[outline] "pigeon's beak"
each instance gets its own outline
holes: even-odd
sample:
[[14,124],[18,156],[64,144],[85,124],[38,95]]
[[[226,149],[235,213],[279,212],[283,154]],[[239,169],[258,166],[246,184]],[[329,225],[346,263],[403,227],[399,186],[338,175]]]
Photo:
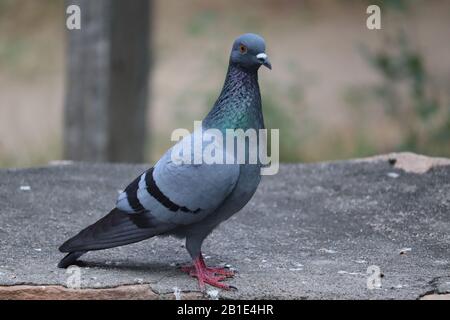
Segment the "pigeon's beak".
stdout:
[[268,58],[267,54],[264,53],[260,53],[256,55],[256,57],[261,64],[262,65],[266,66],[267,68],[271,70],[272,68],[272,66]]

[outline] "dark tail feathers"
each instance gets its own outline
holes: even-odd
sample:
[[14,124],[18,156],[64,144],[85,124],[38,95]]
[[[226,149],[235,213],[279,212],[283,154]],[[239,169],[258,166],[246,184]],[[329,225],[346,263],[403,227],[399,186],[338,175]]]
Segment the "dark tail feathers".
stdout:
[[60,246],[59,250],[62,252],[69,252],[69,254],[61,260],[58,266],[64,268],[72,264],[82,255],[88,251],[106,249],[133,243],[147,239],[151,237],[157,233],[157,228],[148,221],[143,221],[145,218],[144,213],[136,214],[129,214],[120,210],[115,207],[109,214],[83,230]]
[[70,265],[74,265],[78,258],[83,255],[87,251],[76,251],[68,254],[59,262],[58,267],[61,268],[66,268],[70,266]]

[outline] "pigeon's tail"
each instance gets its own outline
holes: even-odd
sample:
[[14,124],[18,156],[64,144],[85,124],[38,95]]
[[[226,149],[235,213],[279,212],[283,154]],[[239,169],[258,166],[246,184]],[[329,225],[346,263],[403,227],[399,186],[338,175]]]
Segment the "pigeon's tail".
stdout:
[[157,234],[157,228],[144,218],[143,214],[129,214],[120,210],[115,207],[109,214],[83,230],[75,236],[65,242],[59,249],[62,252],[70,252],[67,256],[61,260],[58,266],[64,268],[76,261],[80,256],[88,251],[105,249],[133,243],[147,239]]
[[66,268],[76,263],[77,259],[85,253],[87,252],[85,251],[74,251],[76,252],[71,252],[68,254],[59,262],[58,267],[61,268]]

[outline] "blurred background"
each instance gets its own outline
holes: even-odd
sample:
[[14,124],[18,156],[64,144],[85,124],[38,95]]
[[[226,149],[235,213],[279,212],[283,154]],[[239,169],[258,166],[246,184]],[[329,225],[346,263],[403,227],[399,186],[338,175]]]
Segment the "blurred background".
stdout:
[[[143,100],[147,107],[140,141],[143,145],[142,161],[154,161],[171,145],[170,134],[174,128],[192,128],[194,120],[201,120],[211,107],[220,91],[225,75],[230,47],[235,37],[247,31],[264,35],[273,67],[272,71],[260,70],[260,78],[266,127],[280,128],[281,160],[285,162],[305,162],[358,157],[403,150],[438,156],[450,156],[450,0],[388,0],[384,1],[366,0],[232,0],[222,1],[200,0],[154,0],[149,9],[149,45],[149,77],[147,98]],[[63,115],[73,80],[68,74],[71,49],[67,50],[69,32],[66,27],[66,3],[62,0],[0,0],[0,167],[42,166],[52,160],[67,158],[67,118]],[[368,4],[378,4],[382,9],[382,30],[368,30],[366,26]],[[134,38],[123,38],[123,47]],[[123,105],[124,110],[132,110],[131,106]],[[97,119],[102,119],[103,114],[96,114]],[[106,156],[102,160],[116,160]]]

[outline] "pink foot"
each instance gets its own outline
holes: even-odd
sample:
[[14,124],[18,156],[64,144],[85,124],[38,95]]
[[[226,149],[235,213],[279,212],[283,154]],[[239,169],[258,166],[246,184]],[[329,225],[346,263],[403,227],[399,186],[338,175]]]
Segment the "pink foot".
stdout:
[[189,266],[185,266],[181,267],[181,271],[188,273],[189,275],[198,279],[199,287],[203,292],[205,288],[205,283],[225,290],[235,289],[235,287],[227,285],[220,282],[235,275],[235,272],[221,267],[207,267],[205,263],[201,254],[200,256],[193,261],[193,265]]

